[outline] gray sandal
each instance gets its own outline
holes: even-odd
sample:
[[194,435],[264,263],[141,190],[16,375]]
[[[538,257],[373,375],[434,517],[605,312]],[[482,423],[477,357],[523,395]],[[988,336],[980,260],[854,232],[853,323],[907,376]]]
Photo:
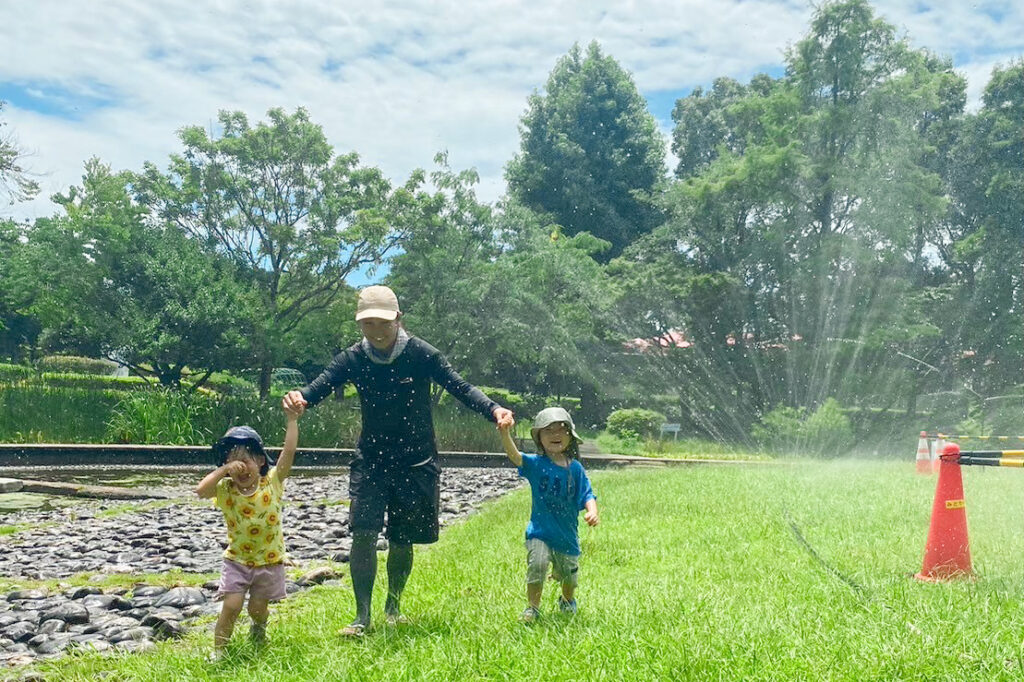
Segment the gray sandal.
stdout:
[[528,606],[521,614],[519,618],[520,621],[528,624],[536,622],[541,617],[540,611],[536,608],[532,606]]

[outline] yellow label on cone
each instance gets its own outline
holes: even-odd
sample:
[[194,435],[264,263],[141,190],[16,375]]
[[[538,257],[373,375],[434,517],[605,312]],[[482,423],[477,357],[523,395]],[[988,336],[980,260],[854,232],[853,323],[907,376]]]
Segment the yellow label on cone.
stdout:
[[962,498],[957,500],[946,500],[945,505],[946,509],[957,509],[965,507],[965,502]]

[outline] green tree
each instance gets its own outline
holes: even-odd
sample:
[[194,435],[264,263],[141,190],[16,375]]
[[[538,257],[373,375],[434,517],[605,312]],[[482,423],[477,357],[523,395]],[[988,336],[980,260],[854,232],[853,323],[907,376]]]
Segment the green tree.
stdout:
[[[39,188],[38,183],[31,179],[29,170],[22,164],[26,155],[12,135],[3,129],[9,124],[0,119],[0,196],[6,194],[10,203],[31,199],[38,193]],[[0,99],[0,114],[6,103]]]
[[22,265],[26,250],[23,244],[26,227],[10,220],[0,220],[0,355],[14,361],[21,361],[30,355],[42,330],[40,322],[31,313],[31,305],[36,296],[38,289],[34,286],[26,286],[21,276],[25,269]]
[[629,74],[611,57],[603,54],[597,42],[591,42],[584,55],[577,44],[558,61],[547,82],[545,92],[531,95],[528,110],[521,120],[521,146],[519,154],[508,165],[506,172],[510,195],[528,207],[547,215],[570,236],[586,231],[612,244],[610,250],[598,256],[604,261],[616,255],[637,236],[649,232],[660,220],[654,206],[644,198],[665,175],[664,143],[654,121]]
[[380,264],[384,255],[399,241],[417,208],[414,194],[420,177],[413,177],[407,186],[394,191],[378,169],[360,167],[355,153],[336,157],[320,126],[310,121],[307,112],[300,107],[293,115],[276,108],[268,111],[268,121],[252,125],[242,112],[220,112],[221,135],[215,139],[200,127],[187,127],[179,133],[185,152],[173,155],[166,174],[149,163],[135,182],[138,199],[166,224],[177,226],[190,236],[212,246],[238,263],[260,295],[264,318],[251,332],[263,397],[269,391],[272,368],[286,353],[289,336],[307,315],[330,308],[339,295],[349,291],[345,279],[358,270]]
[[95,158],[87,163],[82,185],[54,198],[66,215],[38,221],[29,232],[21,278],[28,285],[34,280],[40,293],[32,306],[46,326],[51,344],[63,349],[103,355],[132,366],[138,373],[155,375],[163,385],[179,386],[186,370],[202,372],[196,383],[201,383],[212,371],[243,366],[251,359],[247,338],[256,304],[234,262],[207,250],[174,227],[150,224],[144,208],[132,201],[129,193],[130,173],[114,173]]
[[1020,312],[1024,303],[1021,264],[1024,253],[1024,208],[1020,205],[1024,186],[1024,142],[1019,127],[1024,113],[1024,61],[995,68],[983,96],[981,109],[963,122],[950,153],[949,176],[954,198],[947,238],[941,252],[953,275],[946,330],[957,347],[968,351],[968,359],[957,366],[959,380],[970,382],[974,389],[983,393],[995,393],[1019,384],[1024,367],[1024,334]]
[[692,344],[688,349],[665,349],[663,363],[675,369],[658,373],[674,382],[685,410],[697,410],[707,429],[717,435],[742,435],[759,415],[776,404],[813,408],[832,396],[845,403],[852,392],[867,391],[888,397],[907,394],[910,362],[891,350],[896,338],[898,351],[935,338],[936,327],[908,309],[908,294],[928,279],[926,251],[948,207],[929,131],[960,115],[962,84],[948,62],[911,48],[861,0],[825,3],[815,12],[808,35],[787,53],[787,74],[776,81],[759,75],[747,87],[720,80],[706,96],[700,91],[676,104],[674,146],[680,156],[679,181],[661,195],[667,223],[629,251],[631,281],[650,282],[638,311],[640,330],[682,329]]
[[[18,287],[14,280],[12,264],[21,257],[22,227],[12,221],[0,219],[0,353],[13,360],[20,359],[27,347],[34,344],[41,330],[38,320],[25,312],[31,297],[27,290]],[[8,123],[0,118],[0,197],[6,196],[10,204],[33,198],[39,190],[38,183],[31,179],[29,171],[23,164],[25,154],[11,133],[4,131]],[[0,115],[6,103],[0,99]]]
[[437,156],[438,167],[429,177],[436,192],[423,202],[431,216],[403,243],[403,252],[393,258],[389,282],[400,294],[408,328],[442,350],[457,368],[477,383],[550,396],[584,396],[592,403],[600,383],[595,376],[608,347],[603,341],[611,302],[607,278],[592,256],[608,246],[587,233],[569,238],[528,209],[510,201],[493,208],[477,199],[473,188],[479,180],[474,170],[452,171],[444,154]]

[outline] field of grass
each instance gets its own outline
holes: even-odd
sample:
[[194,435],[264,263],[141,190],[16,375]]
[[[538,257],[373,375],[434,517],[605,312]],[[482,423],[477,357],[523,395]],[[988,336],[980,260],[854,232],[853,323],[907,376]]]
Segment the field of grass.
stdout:
[[417,550],[416,566],[403,602],[413,624],[396,628],[381,624],[382,584],[375,605],[376,628],[360,641],[341,641],[333,633],[353,615],[349,586],[314,588],[274,608],[268,649],[256,653],[245,641],[246,624],[240,623],[229,659],[213,666],[204,661],[211,645],[209,631],[197,626],[183,641],[162,643],[154,653],[116,658],[86,655],[38,665],[46,679],[75,680],[481,680],[1006,680],[1024,677],[1024,473],[1015,469],[963,469],[975,579],[947,584],[920,583],[907,576],[920,569],[936,478],[913,474],[913,462],[856,462],[848,460],[625,470],[592,473],[603,520],[598,528],[581,527],[580,615],[572,619],[554,613],[555,586],[545,589],[542,621],[522,626],[524,555],[521,538],[530,504],[524,489],[491,504],[464,523],[446,530],[437,545]]

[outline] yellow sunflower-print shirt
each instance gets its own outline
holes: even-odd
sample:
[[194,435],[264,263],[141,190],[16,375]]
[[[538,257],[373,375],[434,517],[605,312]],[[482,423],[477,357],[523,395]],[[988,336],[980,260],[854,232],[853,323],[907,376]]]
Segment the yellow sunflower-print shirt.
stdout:
[[269,470],[266,476],[261,477],[258,486],[252,495],[244,496],[240,494],[230,477],[224,477],[217,484],[215,505],[223,511],[228,533],[228,546],[223,557],[250,567],[272,565],[284,561],[285,553],[281,522],[283,485],[275,467]]

